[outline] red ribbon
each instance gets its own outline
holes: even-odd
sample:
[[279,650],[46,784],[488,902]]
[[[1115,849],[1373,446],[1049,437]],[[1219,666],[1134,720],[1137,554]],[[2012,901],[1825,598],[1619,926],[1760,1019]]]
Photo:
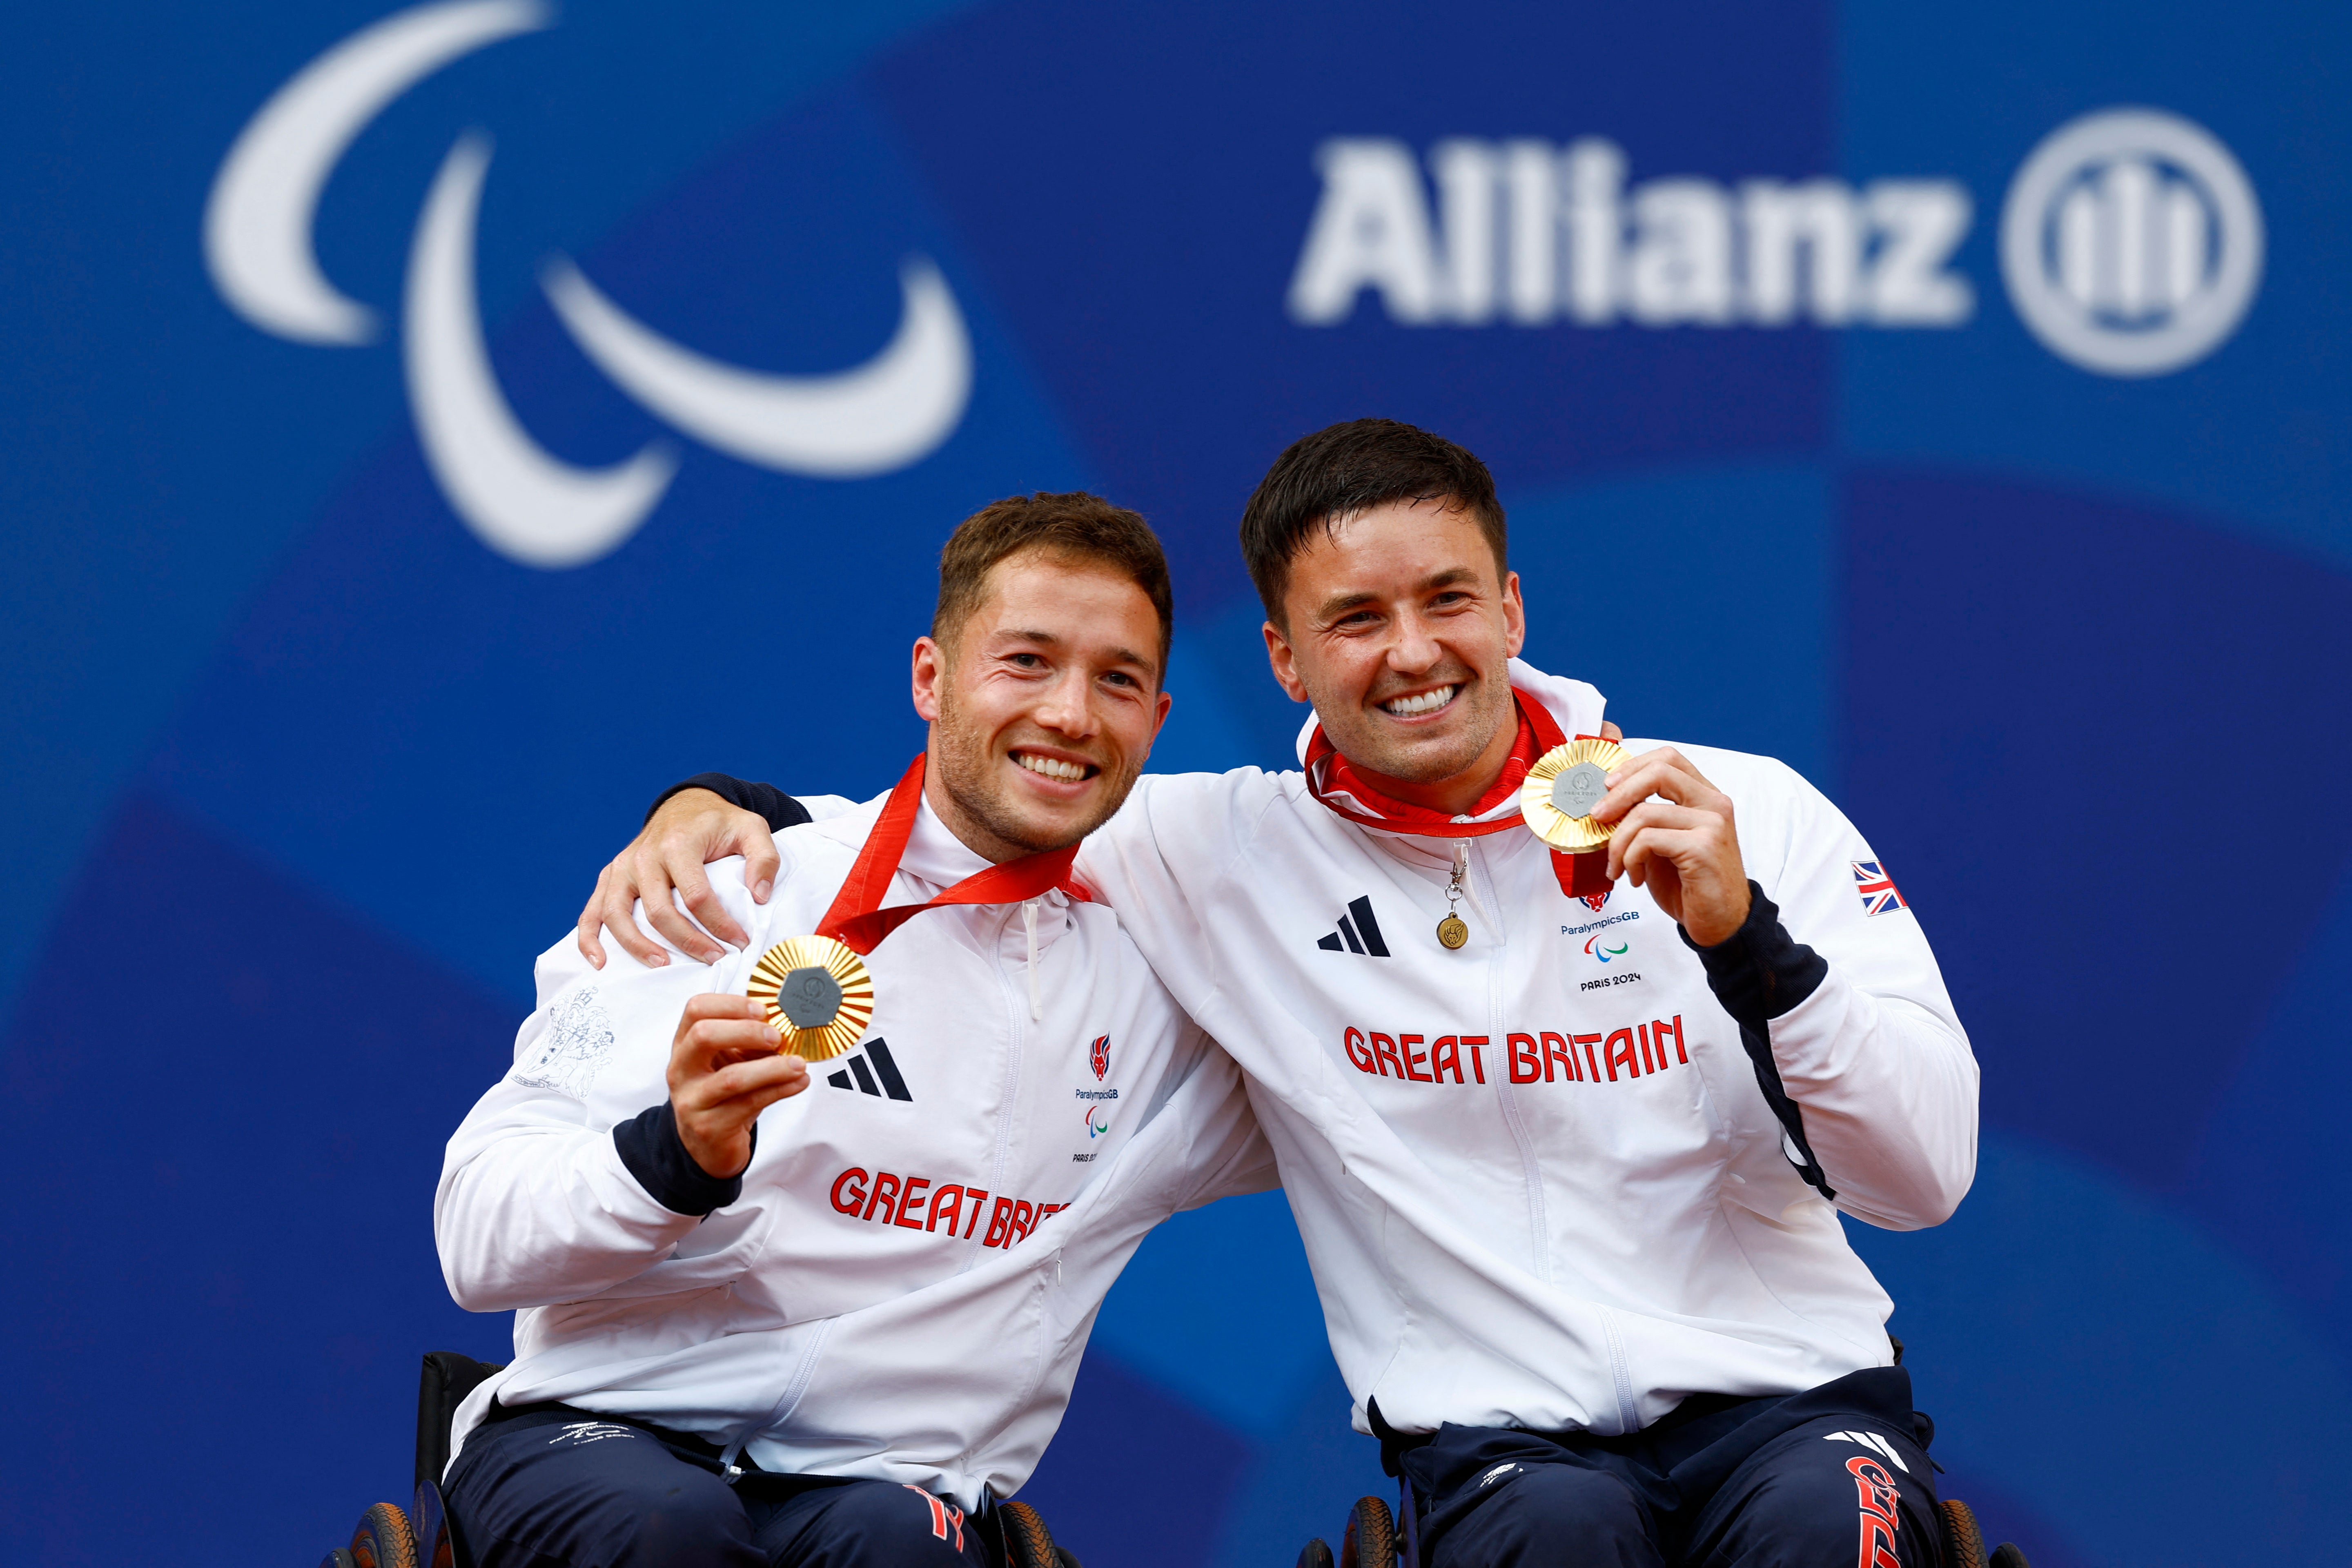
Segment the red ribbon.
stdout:
[[[1318,722],[1309,738],[1303,766],[1311,794],[1327,808],[1358,825],[1425,837],[1460,838],[1487,836],[1527,826],[1517,813],[1493,821],[1461,821],[1436,809],[1395,800],[1367,786],[1348,759],[1337,752]],[[1465,816],[1482,816],[1517,793],[1535,762],[1566,742],[1563,731],[1541,702],[1531,703],[1514,691],[1519,729],[1511,752],[1497,781]],[[1603,898],[1610,889],[1605,848],[1579,854],[1551,849],[1554,875],[1565,895],[1580,899]],[[1370,813],[1354,810],[1331,797],[1339,788],[1376,809]]]
[[1087,900],[1086,890],[1066,882],[1079,846],[1039,852],[984,869],[952,885],[927,902],[880,908],[905,852],[921,801],[927,757],[919,752],[894,788],[816,933],[866,955],[904,921],[927,910],[949,906],[1023,902],[1059,887],[1075,899]]

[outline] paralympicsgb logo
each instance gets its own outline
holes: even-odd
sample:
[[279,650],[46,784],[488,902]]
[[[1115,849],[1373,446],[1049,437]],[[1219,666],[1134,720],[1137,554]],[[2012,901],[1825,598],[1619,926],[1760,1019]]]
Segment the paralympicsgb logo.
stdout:
[[2049,350],[2084,369],[2116,376],[2151,376],[2186,368],[2216,350],[2241,323],[2259,287],[2265,247],[2262,214],[2247,174],[2229,150],[2201,127],[2175,114],[2150,109],[2116,109],[2086,115],[2058,129],[2033,149],[2011,185],[2000,225],[2000,260],[2007,289],[2022,321]]

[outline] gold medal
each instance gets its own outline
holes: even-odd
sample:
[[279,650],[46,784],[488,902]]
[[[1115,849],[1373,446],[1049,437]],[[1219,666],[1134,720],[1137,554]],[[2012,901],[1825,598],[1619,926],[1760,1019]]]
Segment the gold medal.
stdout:
[[1627,755],[1616,742],[1599,739],[1578,739],[1549,751],[1530,768],[1520,794],[1521,813],[1531,830],[1554,848],[1577,855],[1603,847],[1613,832],[1613,826],[1593,820],[1591,815],[1606,795],[1608,773],[1622,764]]
[[1439,922],[1435,933],[1442,945],[1450,950],[1458,950],[1468,941],[1469,928],[1456,915],[1450,913]]
[[765,1021],[782,1037],[781,1048],[813,1062],[826,1059],[849,1050],[861,1038],[875,1009],[874,984],[859,955],[843,943],[820,935],[789,938],[772,946],[760,959],[747,985],[748,996],[765,1005]]

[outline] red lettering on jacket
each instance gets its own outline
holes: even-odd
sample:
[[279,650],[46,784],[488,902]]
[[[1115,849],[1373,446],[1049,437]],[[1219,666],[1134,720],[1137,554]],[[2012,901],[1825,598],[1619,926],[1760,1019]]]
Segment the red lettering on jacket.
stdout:
[[899,1177],[887,1172],[877,1172],[873,1180],[873,1190],[861,1218],[871,1220],[877,1205],[887,1204],[890,1207],[885,1211],[885,1223],[888,1223],[895,1213],[896,1195],[899,1186]]
[[1029,1234],[1037,1216],[1035,1206],[1028,1201],[1016,1201],[1005,1244],[1008,1247]]
[[1475,1082],[1483,1085],[1486,1081],[1484,1074],[1482,1054],[1478,1047],[1486,1041],[1486,1037],[1471,1037],[1471,1049],[1473,1069]]
[[1414,1070],[1417,1064],[1425,1058],[1426,1053],[1414,1051],[1412,1047],[1423,1042],[1423,1036],[1399,1034],[1398,1044],[1403,1055],[1405,1076],[1412,1081],[1433,1082],[1433,1079],[1425,1073]]
[[[1619,1040],[1622,1039],[1628,1042],[1629,1061],[1632,1054],[1632,1046],[1637,1037],[1634,1030],[1620,1028],[1609,1034],[1608,1039],[1601,1047],[1604,1059],[1612,1059],[1617,1052]],[[1648,1035],[1643,1031],[1638,1036],[1640,1072],[1653,1072],[1664,1065],[1663,1060],[1653,1061]]]
[[1855,1480],[1859,1497],[1860,1545],[1857,1568],[1903,1568],[1897,1553],[1897,1519],[1895,1509],[1901,1496],[1889,1474],[1872,1458],[1859,1456],[1848,1460],[1846,1467]]
[[931,1196],[929,1218],[924,1227],[927,1233],[935,1231],[944,1218],[950,1237],[954,1237],[961,1218],[961,1207],[965,1189],[961,1184],[950,1184],[940,1187]]
[[1547,1082],[1554,1081],[1555,1065],[1559,1068],[1559,1078],[1566,1081],[1576,1081],[1580,1077],[1572,1047],[1562,1035],[1546,1030],[1540,1037],[1543,1054],[1544,1078]]
[[966,1226],[962,1239],[970,1239],[977,1229],[990,1194],[986,1189],[969,1188],[967,1192],[967,1200],[970,1205],[971,1218]]
[[[839,1173],[832,1186],[831,1197],[833,1205],[837,1211],[853,1215],[860,1215],[866,1197],[865,1184],[868,1173],[862,1168],[851,1167]],[[847,1193],[848,1202],[844,1202],[845,1189],[855,1183],[855,1190]]]
[[[1632,1031],[1621,1029],[1609,1037],[1611,1043],[1603,1046],[1601,1057],[1610,1081],[1617,1081],[1617,1068],[1622,1064],[1627,1068],[1627,1076],[1636,1078],[1642,1074],[1634,1057],[1635,1044]],[[1588,1044],[1601,1040],[1601,1035],[1577,1037],[1580,1043]],[[1614,1043],[1622,1040],[1622,1050]]]
[[1406,1075],[1404,1067],[1398,1055],[1395,1040],[1387,1035],[1372,1032],[1370,1038],[1379,1067],[1380,1076],[1387,1076],[1389,1068],[1394,1067],[1396,1076],[1402,1079]]
[[909,1176],[906,1181],[899,1201],[898,1213],[894,1223],[904,1228],[921,1229],[920,1216],[918,1213],[924,1202],[924,1190],[932,1184],[930,1179]]
[[1343,1047],[1349,1060],[1360,1070],[1369,1075],[1376,1070],[1376,1059],[1367,1045],[1362,1031],[1349,1026],[1343,1037]]
[[1431,1069],[1433,1081],[1441,1081],[1449,1070],[1456,1084],[1464,1082],[1460,1058],[1459,1041],[1456,1037],[1446,1036],[1432,1043]]
[[1510,1081],[1515,1084],[1531,1083],[1543,1077],[1543,1066],[1536,1052],[1536,1037],[1527,1034],[1512,1033],[1507,1035]]
[[996,1247],[1009,1246],[1008,1228],[1013,1213],[1014,1200],[1000,1196],[996,1199],[982,1242],[984,1247]]
[[1676,1015],[1670,1025],[1664,1022],[1654,1022],[1651,1026],[1656,1039],[1659,1058],[1663,1063],[1665,1037],[1670,1030],[1675,1039],[1677,1062],[1687,1065],[1688,1059],[1684,1045],[1683,1026],[1680,1016]]

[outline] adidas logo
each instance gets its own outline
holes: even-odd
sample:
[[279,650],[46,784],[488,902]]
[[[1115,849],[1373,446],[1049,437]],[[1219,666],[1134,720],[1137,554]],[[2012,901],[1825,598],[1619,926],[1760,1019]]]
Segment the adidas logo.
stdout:
[[851,1058],[843,1069],[830,1073],[826,1081],[835,1088],[910,1103],[912,1097],[885,1040],[877,1038],[869,1043],[861,1056]]
[[1380,931],[1369,897],[1359,897],[1349,902],[1349,914],[1339,918],[1337,931],[1319,939],[1317,945],[1321,950],[1349,952],[1384,958],[1391,955]]
[[1864,1432],[1836,1432],[1825,1435],[1824,1440],[1852,1442],[1874,1450],[1889,1459],[1900,1469],[1908,1475],[1908,1467],[1888,1441],[1874,1434]]

